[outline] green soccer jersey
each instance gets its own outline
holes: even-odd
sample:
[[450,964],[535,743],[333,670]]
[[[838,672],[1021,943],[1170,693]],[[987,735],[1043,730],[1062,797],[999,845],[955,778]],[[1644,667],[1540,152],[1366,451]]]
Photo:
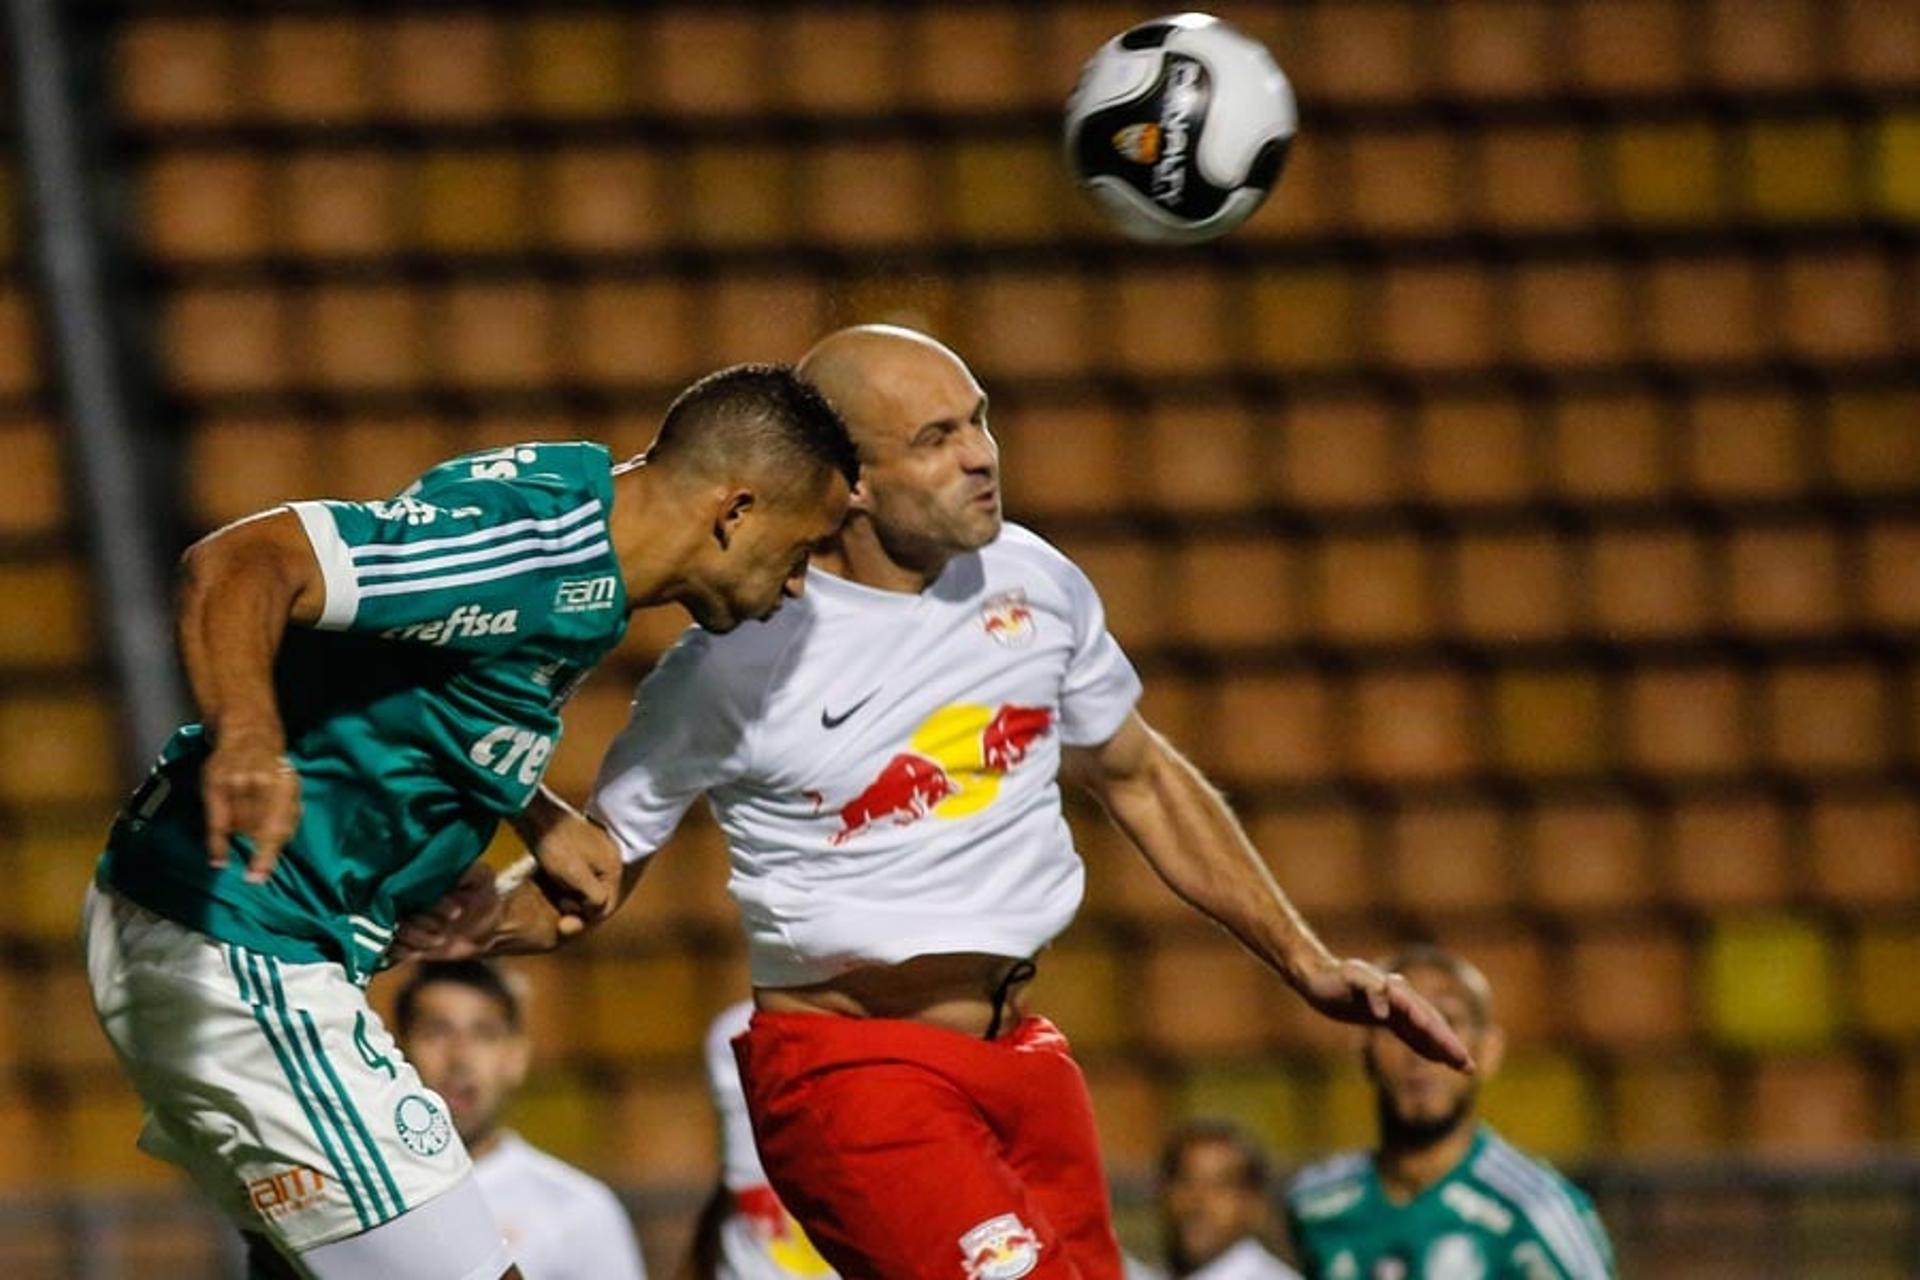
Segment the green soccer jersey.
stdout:
[[335,961],[361,982],[377,968],[398,920],[438,900],[488,845],[502,816],[521,811],[539,784],[561,731],[559,708],[589,670],[622,638],[629,615],[623,580],[609,537],[612,457],[598,444],[521,445],[456,459],[432,469],[392,501],[291,503],[312,544],[325,584],[325,608],[316,628],[289,627],[275,669],[275,687],[303,800],[299,825],[269,883],[254,886],[244,880],[244,838],[224,870],[207,865],[199,774],[211,746],[199,724],[180,728],[114,825],[97,875],[104,884],[147,909],[211,936],[296,962]]
[[1447,1175],[1405,1204],[1395,1204],[1385,1194],[1370,1154],[1349,1154],[1306,1168],[1289,1187],[1286,1202],[1288,1222],[1305,1275],[1311,1280],[1604,1280],[1614,1274],[1610,1245],[1589,1198],[1548,1166],[1522,1154],[1484,1126],[1463,1160]]

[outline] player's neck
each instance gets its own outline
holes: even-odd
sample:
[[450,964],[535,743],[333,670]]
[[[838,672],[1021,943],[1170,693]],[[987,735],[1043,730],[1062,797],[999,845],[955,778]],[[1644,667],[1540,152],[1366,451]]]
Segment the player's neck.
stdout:
[[682,568],[694,556],[711,532],[708,523],[688,512],[684,495],[665,473],[642,462],[615,470],[613,480],[614,505],[608,520],[609,536],[622,576],[630,610],[666,602],[683,581]]
[[1447,1176],[1466,1156],[1476,1137],[1479,1122],[1470,1111],[1445,1135],[1433,1142],[1414,1144],[1396,1142],[1390,1138],[1384,1141],[1376,1157],[1376,1170],[1382,1186],[1391,1201],[1404,1204]]
[[465,1143],[471,1160],[478,1160],[499,1149],[506,1137],[508,1130],[497,1125]]
[[814,564],[827,573],[872,589],[915,595],[924,592],[940,575],[953,555],[931,548],[890,546],[881,539],[872,521],[857,514],[850,518],[832,547],[815,555]]

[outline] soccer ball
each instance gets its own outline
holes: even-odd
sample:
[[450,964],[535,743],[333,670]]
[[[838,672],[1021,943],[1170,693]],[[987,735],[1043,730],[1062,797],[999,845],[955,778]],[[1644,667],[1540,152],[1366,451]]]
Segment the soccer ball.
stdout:
[[1290,83],[1263,45],[1223,21],[1203,13],[1182,13],[1137,25],[1104,44],[1088,61],[1066,107],[1064,138],[1067,157],[1085,191],[1122,232],[1139,240],[1193,244],[1219,237],[1245,221],[1262,203],[1279,178],[1298,119]]

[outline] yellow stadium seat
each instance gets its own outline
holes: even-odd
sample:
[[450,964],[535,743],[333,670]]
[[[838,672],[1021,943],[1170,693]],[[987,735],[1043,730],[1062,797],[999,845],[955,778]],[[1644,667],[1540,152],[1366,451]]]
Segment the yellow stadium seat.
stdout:
[[557,357],[558,310],[552,291],[542,283],[457,283],[437,301],[435,318],[439,343],[437,366],[442,376],[456,386],[491,389],[538,387],[552,383]]
[[1466,534],[1454,545],[1451,560],[1453,590],[1444,594],[1453,611],[1452,628],[1477,643],[1498,644],[1556,639],[1566,634],[1571,624],[1571,576],[1563,546],[1554,534],[1540,532]]
[[444,122],[487,120],[506,114],[508,53],[505,26],[494,14],[457,12],[417,13],[398,17],[383,44],[385,102],[402,119]]
[[[190,394],[267,391],[288,383],[294,366],[285,295],[269,288],[249,287],[232,289],[200,288],[175,292],[166,307],[162,324],[164,366],[170,383]],[[4,372],[0,370],[0,385],[4,385]]]
[[1188,1077],[1181,1091],[1180,1106],[1185,1119],[1226,1119],[1241,1125],[1270,1153],[1291,1153],[1307,1148],[1311,1122],[1311,1089],[1294,1073],[1275,1067],[1247,1068],[1201,1067]]
[[1751,261],[1727,256],[1659,260],[1652,265],[1648,313],[1643,322],[1649,341],[1649,354],[1666,363],[1682,365],[1726,363],[1753,359],[1763,354],[1767,312],[1757,271]]
[[1104,603],[1110,628],[1123,644],[1137,651],[1163,643],[1167,635],[1164,549],[1145,537],[1085,539],[1061,539],[1061,546],[1093,582]]
[[1313,1120],[1315,1137],[1308,1150],[1348,1151],[1372,1146],[1378,1139],[1377,1103],[1374,1089],[1360,1067],[1357,1036],[1345,1052],[1331,1059]]
[[1745,690],[1737,671],[1723,667],[1649,668],[1634,672],[1626,683],[1627,755],[1634,767],[1654,775],[1730,774],[1748,765],[1749,747],[1744,721]]
[[1323,681],[1308,673],[1236,676],[1225,681],[1208,723],[1215,744],[1210,757],[1231,778],[1254,780],[1312,780],[1326,777],[1335,770],[1329,726],[1330,710],[1328,692]]
[[[1075,199],[1055,145],[1016,138],[960,142],[944,154],[935,189],[952,193],[935,203],[950,222],[950,232],[962,240],[990,244],[1043,241],[1054,237],[1071,215],[1070,201]],[[971,75],[947,77],[952,83],[967,83]]]
[[1398,434],[1390,408],[1379,400],[1351,395],[1305,395],[1293,399],[1285,408],[1284,433],[1279,443],[1279,489],[1286,503],[1311,508],[1364,508],[1390,505],[1403,492],[1403,480],[1398,463]]
[[1404,642],[1422,639],[1433,629],[1434,605],[1427,546],[1411,534],[1394,534],[1328,538],[1315,551],[1313,577],[1318,587],[1314,629],[1336,643],[1351,644]]
[[[1687,16],[1692,0],[1578,0],[1571,13],[1571,55],[1575,80],[1584,87],[1611,96],[1634,97],[1666,95],[1690,85],[1698,78],[1692,59],[1698,43],[1691,38]],[[1621,57],[1622,50],[1633,50],[1633,57]]]
[[[506,1121],[530,1143],[568,1163],[594,1168],[605,1166],[611,1134],[607,1122],[610,1105],[605,1089],[570,1070],[532,1072],[525,1087],[514,1097],[506,1113]],[[645,1016],[636,1010],[626,1015],[635,1018]]]
[[1831,478],[1844,489],[1867,493],[1912,491],[1915,476],[1920,476],[1920,432],[1912,428],[1920,418],[1920,395],[1909,391],[1867,392],[1841,392],[1829,402],[1826,418],[1826,457]]
[[1069,404],[1023,403],[993,424],[1002,454],[1001,473],[1008,509],[1020,518],[1102,513],[1125,502],[1138,469],[1133,466],[1132,427],[1113,402],[1102,399],[1077,399]]
[[1093,366],[1094,350],[1091,323],[1094,314],[1088,280],[1079,273],[1058,272],[1032,273],[1004,270],[988,272],[970,281],[961,314],[965,322],[961,349],[983,379],[1018,377],[1056,377],[1085,373]]
[[1615,207],[1629,222],[1664,225],[1700,226],[1715,222],[1722,212],[1721,141],[1710,123],[1685,121],[1623,125],[1607,136],[1607,153]]
[[587,284],[569,298],[567,330],[577,336],[567,344],[562,366],[572,379],[605,386],[626,386],[658,381],[677,385],[697,375],[703,353],[699,342],[698,297],[690,287],[671,279],[597,281]]
[[1348,368],[1358,360],[1357,326],[1360,303],[1350,271],[1325,267],[1267,268],[1250,274],[1247,284],[1250,322],[1240,331],[1249,344],[1248,357],[1255,363],[1282,371]]
[[1527,500],[1537,489],[1530,447],[1536,432],[1518,401],[1507,394],[1439,395],[1422,401],[1416,412],[1418,492],[1429,500],[1445,506],[1486,506],[1516,504]]
[[1529,854],[1522,860],[1535,900],[1553,912],[1571,915],[1639,909],[1656,899],[1646,823],[1639,806],[1626,799],[1600,796],[1547,801],[1534,810],[1528,832]]
[[1479,169],[1484,179],[1477,185],[1477,220],[1501,231],[1564,231],[1591,225],[1596,220],[1597,198],[1581,132],[1571,126],[1492,126],[1479,135]]
[[1374,910],[1381,887],[1369,853],[1366,826],[1356,809],[1344,805],[1301,809],[1264,808],[1241,815],[1255,844],[1292,900],[1311,919],[1358,914]]
[[1693,635],[1705,626],[1707,590],[1704,557],[1698,538],[1684,530],[1656,529],[1611,530],[1598,533],[1591,546],[1587,586],[1592,593],[1591,614],[1601,634],[1632,639]]
[[717,283],[707,297],[708,317],[705,340],[708,363],[715,365],[750,360],[795,361],[820,338],[826,307],[823,286],[818,280],[797,275],[728,276]]
[[1853,1013],[1860,1027],[1875,1037],[1898,1044],[1920,1043],[1920,1000],[1914,989],[1914,975],[1920,972],[1920,930],[1890,925],[1865,928],[1852,949],[1850,971]]
[[1853,134],[1844,122],[1830,118],[1807,121],[1763,121],[1752,124],[1744,131],[1743,168],[1746,207],[1767,221],[1798,222],[1844,219],[1855,216],[1859,207]]
[[1601,1138],[1592,1085],[1579,1064],[1563,1053],[1540,1049],[1515,1053],[1483,1087],[1482,1112],[1490,1123],[1519,1148],[1549,1159],[1582,1157],[1595,1150]]
[[618,116],[629,104],[629,86],[639,81],[628,62],[631,30],[624,16],[617,11],[609,13],[577,13],[530,16],[520,33],[519,65],[523,69],[518,100],[530,114],[541,118],[592,119]]
[[521,249],[530,239],[529,182],[522,156],[505,149],[465,150],[442,149],[428,152],[419,159],[412,175],[415,234],[422,248],[438,253],[504,253]]
[[735,248],[780,243],[792,239],[796,231],[793,214],[801,195],[793,151],[784,147],[730,143],[694,145],[687,150],[678,179],[685,202],[680,221],[692,243],[703,248]]
[[1139,982],[1139,1031],[1144,1043],[1177,1055],[1254,1053],[1267,1045],[1273,1028],[1268,1011],[1285,993],[1283,983],[1235,941],[1217,933],[1187,941],[1158,941],[1143,957]]
[[1357,229],[1373,235],[1442,235],[1458,228],[1462,221],[1461,184],[1457,182],[1462,162],[1457,132],[1436,129],[1359,132],[1350,139],[1347,158],[1353,215]]
[[[44,1099],[10,1089],[0,1094],[0,1188],[12,1193],[45,1190],[48,1172],[54,1163],[55,1141],[49,1109]],[[112,1141],[130,1147],[136,1131],[130,1131]]]
[[1634,1157],[1668,1157],[1714,1151],[1725,1144],[1729,1123],[1727,1086],[1704,1056],[1635,1056],[1624,1061],[1612,1080],[1613,1141],[1621,1154]]
[[1811,1158],[1855,1155],[1882,1136],[1876,1114],[1881,1110],[1879,1091],[1862,1063],[1850,1057],[1763,1057],[1753,1075],[1745,1133],[1753,1149],[1769,1156]]
[[260,255],[269,243],[267,169],[260,157],[242,152],[179,152],[162,155],[145,169],[141,186],[141,222],[148,246],[159,258],[201,261],[241,259]]
[[1432,919],[1461,914],[1498,912],[1511,904],[1515,888],[1500,812],[1488,803],[1468,803],[1408,806],[1392,819],[1385,872],[1387,899],[1393,908],[1413,918]]
[[151,124],[189,124],[213,122],[231,117],[245,100],[238,90],[238,69],[241,51],[237,28],[229,21],[202,19],[146,19],[127,24],[115,47],[115,78],[119,101],[133,121]]
[[1740,500],[1789,497],[1807,488],[1810,478],[1801,423],[1802,412],[1787,392],[1770,388],[1747,390],[1721,390],[1709,386],[1697,388],[1689,398],[1686,449],[1686,473],[1690,488],[1708,497]]
[[1920,220],[1920,167],[1915,163],[1920,157],[1920,112],[1909,111],[1892,113],[1880,122],[1875,132],[1873,152],[1874,200],[1879,209],[1910,224]]
[[787,12],[778,24],[775,63],[780,69],[781,106],[799,115],[830,117],[884,115],[896,110],[903,93],[905,30],[896,12],[883,7],[856,9],[798,9]]
[[1132,997],[1136,989],[1129,964],[1119,945],[1094,933],[1082,938],[1071,937],[1048,948],[1038,959],[1038,976],[1029,993],[1029,1008],[1057,1023],[1081,1055],[1118,1048],[1129,1042],[1139,1012]]
[[1920,899],[1920,805],[1904,793],[1856,796],[1833,795],[1817,798],[1811,813],[1811,877],[1816,890],[1823,900],[1845,907],[1860,908],[1907,904]]
[[1821,39],[1827,26],[1821,12],[1829,7],[1821,0],[1771,0],[1763,4],[1742,3],[1737,0],[1716,0],[1707,7],[1708,19],[1701,46],[1707,54],[1711,77],[1716,83],[1738,92],[1781,92],[1812,87],[1821,76]]
[[341,391],[401,391],[417,387],[428,375],[421,293],[407,285],[322,285],[309,295],[301,329],[307,350],[307,378],[314,386]]
[[1308,10],[1306,34],[1314,54],[1309,58],[1294,59],[1308,78],[1306,92],[1330,101],[1349,102],[1405,101],[1424,88],[1423,30],[1415,6],[1407,0],[1389,0],[1354,8],[1330,9],[1316,6]]
[[1613,264],[1598,262],[1524,264],[1516,268],[1511,286],[1516,312],[1511,327],[1516,356],[1530,364],[1551,367],[1615,365],[1629,359],[1633,321],[1626,277]]
[[46,422],[30,421],[0,425],[0,455],[8,458],[8,466],[0,469],[0,536],[29,536],[55,533],[66,521],[66,500],[60,455],[53,428]]
[[141,1152],[134,1146],[143,1121],[143,1105],[133,1093],[116,1082],[109,1092],[77,1096],[53,1114],[56,1135],[51,1167],[60,1186],[87,1191],[151,1191],[180,1188],[185,1180],[176,1168]]
[[1347,758],[1362,776],[1393,781],[1414,781],[1456,777],[1471,770],[1477,764],[1472,724],[1473,700],[1463,678],[1453,671],[1389,673],[1360,678],[1355,688],[1351,723],[1355,731]]
[[1478,267],[1410,265],[1389,268],[1385,273],[1379,296],[1378,336],[1381,356],[1387,364],[1416,374],[1485,367],[1498,357],[1497,308],[1492,279]]
[[1692,956],[1685,938],[1675,931],[1645,927],[1583,930],[1572,942],[1564,1005],[1580,1037],[1602,1048],[1639,1051],[1651,1046],[1685,1044],[1696,1024],[1690,994]]
[[248,66],[252,100],[270,117],[288,121],[333,124],[349,123],[372,116],[377,106],[377,90],[369,71],[374,52],[368,39],[374,32],[367,24],[345,18],[300,16],[269,17],[260,29]]
[[[20,1044],[22,1058],[32,1067],[57,1073],[65,1077],[80,1078],[89,1073],[101,1073],[117,1080],[117,1057],[95,1018],[87,976],[78,965],[51,968],[35,976],[33,982],[18,994],[17,1004],[25,1014],[34,1033]],[[78,930],[79,902],[76,897],[68,937],[72,938]],[[128,1131],[129,1142],[137,1130],[137,1125]]]
[[936,183],[931,154],[925,146],[915,143],[883,141],[828,144],[807,149],[801,162],[802,224],[806,237],[825,245],[863,248],[921,243],[935,232]]
[[676,1072],[664,1075],[634,1075],[623,1083],[613,1101],[604,1167],[621,1185],[681,1188],[710,1184],[717,1175],[716,1133],[718,1124],[703,1075]]
[[1871,622],[1885,628],[1911,631],[1920,628],[1920,521],[1884,518],[1869,525],[1865,537],[1865,609]]
[[582,1047],[609,1060],[657,1059],[698,1054],[706,1029],[702,1016],[705,1006],[697,961],[682,953],[642,958],[594,957],[575,995],[584,1001],[587,1036]]
[[0,561],[0,667],[18,669],[67,669],[88,662],[95,652],[94,581],[83,565],[70,559],[37,561]]
[[661,158],[641,148],[566,147],[538,159],[537,206],[547,241],[560,250],[591,255],[637,252],[659,246],[673,233],[675,212],[668,198]]
[[1729,543],[1730,601],[1734,623],[1743,630],[1767,634],[1828,632],[1840,625],[1841,570],[1840,549],[1833,530],[1820,527],[1758,527],[1735,530]]
[[1173,554],[1172,631],[1175,640],[1209,649],[1252,649],[1281,642],[1296,632],[1298,620],[1293,600],[1293,582],[1297,574],[1296,559],[1288,545],[1275,537],[1254,535],[1193,541],[1182,544]]
[[1596,676],[1591,672],[1518,670],[1502,674],[1495,683],[1494,706],[1501,760],[1510,769],[1523,775],[1575,775],[1595,773],[1606,765],[1609,753],[1607,717],[1603,691]]
[[1805,360],[1829,362],[1863,361],[1897,355],[1902,349],[1899,324],[1900,266],[1886,254],[1869,251],[1796,255],[1785,264],[1781,332],[1788,354]]
[[22,693],[0,700],[0,771],[4,771],[0,800],[13,805],[98,802],[117,799],[121,790],[118,766],[118,728],[110,706],[101,693]]
[[276,206],[281,249],[299,256],[316,258],[369,257],[392,253],[400,247],[405,233],[401,225],[398,164],[394,156],[377,152],[329,151],[288,156],[280,167]]
[[1729,1046],[1770,1051],[1821,1046],[1829,1040],[1836,1027],[1833,966],[1826,938],[1814,924],[1789,916],[1763,915],[1731,918],[1719,922],[1709,935],[1702,959],[1707,1028],[1718,1041]]
[[1442,63],[1448,92],[1461,98],[1522,99],[1540,96],[1559,85],[1553,6],[1543,0],[1467,0],[1446,6]]
[[[1002,2],[914,9],[908,38],[910,76],[906,94],[914,104],[943,114],[982,110],[1003,110],[1015,104],[1025,107],[1052,106],[1051,85],[1038,73],[1032,23],[1017,5]],[[966,50],[964,73],[956,66],[955,50]]]
[[1169,1123],[1160,1090],[1151,1077],[1137,1067],[1120,1062],[1095,1062],[1084,1065],[1102,1152],[1108,1167],[1118,1173],[1139,1175],[1150,1169],[1158,1158],[1163,1129]]
[[1228,322],[1229,300],[1223,276],[1211,270],[1191,268],[1133,269],[1117,273],[1108,321],[1112,342],[1109,355],[1124,367],[1141,375],[1194,375],[1220,372],[1230,355]]
[[[1262,463],[1270,437],[1245,404],[1238,401],[1206,402],[1156,401],[1148,408],[1141,445],[1133,470],[1141,496],[1158,509],[1181,515],[1208,513],[1243,513],[1263,506],[1266,498]],[[1125,491],[1122,487],[1111,492],[1109,505]]]
[[1783,665],[1768,673],[1767,708],[1770,725],[1769,756],[1777,765],[1792,772],[1813,775],[1875,769],[1887,760],[1891,700],[1875,668],[1862,661],[1831,665]]
[[1793,889],[1785,819],[1778,806],[1768,799],[1746,796],[1700,798],[1681,802],[1673,812],[1670,839],[1671,892],[1682,902],[1710,909],[1759,906],[1783,902]]
[[72,943],[78,929],[82,904],[110,828],[113,800],[102,801],[99,812],[89,818],[66,818],[24,822],[13,834],[10,903],[16,922],[26,937],[60,947]]

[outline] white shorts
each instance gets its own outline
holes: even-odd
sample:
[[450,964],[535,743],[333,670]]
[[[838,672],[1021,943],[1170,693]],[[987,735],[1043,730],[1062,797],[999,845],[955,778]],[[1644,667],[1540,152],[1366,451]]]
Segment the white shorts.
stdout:
[[[289,962],[201,935],[96,886],[85,903],[88,968],[96,1013],[147,1109],[139,1147],[182,1167],[242,1230],[262,1234],[293,1256],[372,1232],[418,1258],[397,1258],[385,1274],[435,1280],[495,1279],[511,1264],[498,1230],[462,1231],[463,1240],[419,1229],[451,1213],[470,1191],[479,1204],[469,1160],[443,1099],[425,1087],[363,995],[337,964]],[[460,1194],[401,1228],[405,1216],[458,1189]]]

